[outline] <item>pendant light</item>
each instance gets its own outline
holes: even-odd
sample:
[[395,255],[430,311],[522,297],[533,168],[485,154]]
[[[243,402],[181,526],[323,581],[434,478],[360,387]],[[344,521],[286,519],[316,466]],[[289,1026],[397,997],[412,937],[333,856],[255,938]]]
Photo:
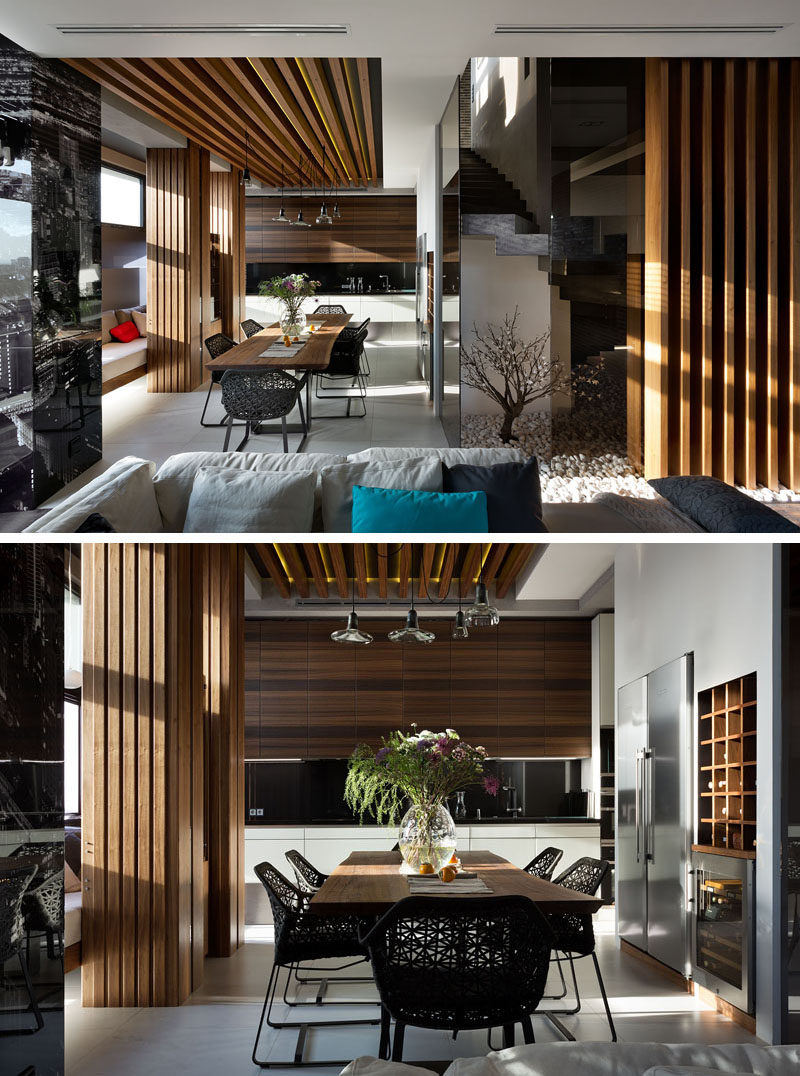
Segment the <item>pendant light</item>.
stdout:
[[325,148],[323,145],[322,150],[322,179],[321,183],[322,195],[322,201],[319,214],[316,219],[317,224],[331,225],[332,221],[332,217],[328,214],[325,199],[325,183],[326,179],[325,168]]
[[405,627],[389,633],[388,637],[390,641],[406,644],[428,644],[434,642],[435,634],[424,630],[419,627],[418,615],[414,605],[414,581],[412,569],[411,588],[411,607],[407,614]]
[[283,164],[281,170],[281,204],[278,216],[272,218],[273,222],[288,224],[290,223],[289,218],[285,215],[284,200],[284,194],[285,178]]
[[332,641],[346,644],[367,645],[373,641],[373,636],[359,629],[358,616],[355,610],[355,573],[352,582],[352,608],[348,616],[346,628],[332,633],[330,637]]
[[297,217],[295,221],[289,221],[294,226],[307,227],[311,227],[310,223],[305,221],[303,215],[303,209],[299,209]]
[[486,584],[482,580],[483,563],[481,563],[479,579],[476,585],[476,593],[474,602],[465,611],[466,624],[470,627],[493,627],[499,623],[500,617],[497,608],[489,604]]
[[249,139],[247,130],[245,130],[245,166],[241,178],[242,185],[247,188],[251,186],[252,182],[249,167]]
[[464,639],[468,638],[468,631],[466,623],[466,618],[462,608],[461,595],[461,579],[459,575],[458,584],[459,607],[456,615],[452,635],[452,639]]

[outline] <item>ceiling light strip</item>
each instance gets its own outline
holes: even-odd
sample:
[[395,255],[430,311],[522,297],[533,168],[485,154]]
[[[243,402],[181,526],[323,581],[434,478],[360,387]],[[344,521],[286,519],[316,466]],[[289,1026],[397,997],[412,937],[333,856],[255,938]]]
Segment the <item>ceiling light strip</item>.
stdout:
[[129,24],[91,24],[70,23],[66,24],[56,24],[55,29],[65,35],[114,35],[118,34],[147,35],[182,34],[203,35],[233,34],[264,35],[346,35],[350,32],[348,24],[180,24],[176,23],[162,24],[139,23]]
[[622,25],[594,24],[533,25],[529,24],[499,24],[494,27],[494,35],[581,35],[605,35],[676,34],[680,35],[721,34],[775,34],[785,29],[787,24],[766,24],[651,25],[626,24]]

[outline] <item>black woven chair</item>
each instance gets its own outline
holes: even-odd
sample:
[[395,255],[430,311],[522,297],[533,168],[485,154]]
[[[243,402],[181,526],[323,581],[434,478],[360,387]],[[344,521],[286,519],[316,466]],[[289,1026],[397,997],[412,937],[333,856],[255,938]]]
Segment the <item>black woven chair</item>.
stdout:
[[0,870],[0,968],[7,962],[16,956],[19,962],[30,1002],[29,1011],[33,1014],[36,1026],[32,1028],[18,1029],[4,1029],[0,1031],[2,1036],[24,1033],[32,1034],[40,1030],[44,1025],[44,1020],[36,998],[27,961],[24,953],[25,931],[22,906],[26,892],[36,873],[36,869],[28,866],[21,866],[16,868]]
[[[367,413],[366,404],[366,382],[362,367],[364,348],[370,319],[367,319],[358,326],[352,327],[348,326],[343,329],[333,347],[329,364],[325,370],[316,374],[316,396],[320,399],[347,399],[346,414],[325,416],[326,418],[351,417],[351,406],[354,399],[360,400],[363,410],[361,414],[352,417],[365,417]],[[349,388],[342,393],[320,388],[323,382],[339,383],[344,381],[350,381]],[[358,390],[354,396],[353,389]]]
[[[617,1041],[617,1036],[596,954],[592,915],[557,913],[547,917],[554,934],[553,950],[560,969],[561,954],[569,961],[575,990],[576,1004],[572,1009],[550,1010],[559,1014],[574,1015],[580,1011],[581,1003],[574,963],[578,959],[591,956],[600,989],[613,1041]],[[595,895],[610,867],[608,861],[584,857],[575,862],[554,880],[554,884],[591,896]],[[553,1016],[550,1017],[562,1032],[567,1032]],[[566,983],[563,991],[562,998],[566,993]]]
[[789,896],[793,897],[794,905],[794,910],[787,957],[787,962],[792,958],[795,949],[800,941],[800,839],[789,838],[787,844],[787,853],[786,874],[790,889]]
[[553,933],[535,903],[522,896],[460,898],[413,896],[397,902],[364,937],[382,1003],[380,1057],[388,1060],[391,1018],[395,1021],[391,1060],[402,1061],[404,1034],[407,1025],[453,1031],[503,1026],[504,1047],[514,1045],[514,1025],[520,1022],[526,1044],[534,1041],[531,1017],[543,995],[547,976]]
[[529,874],[549,881],[552,877],[553,871],[563,855],[563,850],[551,846],[546,848],[530,861],[524,869]]
[[[232,338],[222,333],[217,333],[206,339],[204,345],[212,360],[219,357],[238,345]],[[211,378],[207,395],[201,416],[200,425],[206,427],[223,426],[227,420],[223,419],[218,422],[208,423],[204,421],[212,390],[215,384],[220,384],[225,371],[213,370],[211,374]]]
[[[296,1066],[308,1064],[345,1065],[347,1061],[303,1062],[302,1057],[308,1029],[321,1026],[359,1026],[380,1023],[376,1019],[329,1021],[273,1022],[272,1010],[281,970],[287,971],[287,983],[293,969],[301,962],[366,956],[366,950],[358,935],[359,919],[355,916],[331,916],[315,915],[309,912],[310,897],[292,884],[271,864],[263,862],[253,869],[266,890],[272,910],[275,937],[273,961],[252,1054],[252,1062],[262,1068]],[[264,1021],[272,1028],[298,1030],[298,1038],[293,1062],[259,1060],[256,1055]]]
[[347,314],[344,306],[340,304],[319,304],[312,313],[312,319],[314,314],[326,315]]
[[253,319],[248,318],[241,322],[240,327],[244,333],[246,338],[248,339],[264,329],[264,326]]
[[27,941],[27,954],[30,955],[30,940],[32,932],[42,934],[46,937],[47,952],[50,959],[63,958],[64,900],[64,845],[59,842],[27,842],[14,849],[10,858],[33,856],[46,857],[37,870],[33,880],[25,892],[22,908]]
[[301,396],[302,382],[285,371],[272,369],[250,373],[227,371],[221,381],[223,406],[228,417],[223,451],[227,451],[234,419],[244,420],[245,435],[235,451],[240,451],[248,441],[253,428],[263,421],[280,418],[281,422],[284,453],[288,452],[287,417],[297,403],[299,407],[302,427],[307,431]]

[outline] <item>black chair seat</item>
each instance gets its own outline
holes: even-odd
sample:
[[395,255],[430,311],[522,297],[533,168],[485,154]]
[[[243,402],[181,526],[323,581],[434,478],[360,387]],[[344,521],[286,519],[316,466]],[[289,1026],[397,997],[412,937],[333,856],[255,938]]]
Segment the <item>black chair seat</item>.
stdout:
[[[219,357],[238,345],[232,338],[222,333],[216,333],[204,341],[204,345],[212,360]],[[221,426],[225,424],[225,419],[219,422],[209,423],[204,421],[213,386],[221,383],[225,371],[214,370],[210,372],[211,376],[207,395],[201,415],[200,424],[204,427]]]
[[223,406],[228,417],[226,434],[223,451],[228,451],[230,433],[234,419],[243,420],[246,428],[244,438],[236,450],[241,450],[248,441],[253,425],[271,419],[281,418],[284,451],[288,451],[286,416],[299,404],[302,422],[305,429],[305,420],[300,399],[302,382],[285,371],[272,369],[251,373],[227,371],[221,381]]

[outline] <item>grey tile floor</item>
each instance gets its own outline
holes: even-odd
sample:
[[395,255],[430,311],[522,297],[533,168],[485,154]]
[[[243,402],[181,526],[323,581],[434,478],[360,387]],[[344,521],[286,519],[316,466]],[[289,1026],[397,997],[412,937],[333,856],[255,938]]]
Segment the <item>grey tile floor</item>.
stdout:
[[[249,941],[230,960],[208,959],[204,984],[182,1007],[174,1009],[83,1009],[80,1005],[80,972],[67,975],[67,1002],[65,1018],[67,1076],[178,1076],[185,1073],[194,1076],[241,1076],[258,1072],[250,1057],[272,954],[271,943]],[[642,963],[620,954],[612,935],[598,935],[598,953],[620,1041],[640,1041],[720,1043],[757,1041],[753,1036],[683,992]],[[448,1033],[408,1028],[403,1059],[409,1062],[484,1055],[487,1051],[485,1032],[461,1033],[455,1042]],[[311,1060],[340,1059],[377,1054],[378,1027],[365,1026],[315,1030],[309,1037],[306,1057]],[[580,961],[577,965],[584,1009],[579,1016],[562,1018],[577,1039],[588,1041],[608,1041],[609,1031],[590,961]],[[273,1061],[292,1059],[296,1032],[270,1030],[262,1036],[261,1053]],[[324,1008],[322,1015],[325,1019],[363,1017],[365,1008],[343,1005]],[[557,1041],[560,1037],[546,1019],[534,1016],[534,1031],[538,1042]],[[373,988],[365,983],[335,996],[368,997]],[[337,1071],[323,1066],[304,1070],[315,1076]],[[558,983],[554,975],[547,992],[553,992]],[[282,1005],[275,1013],[280,1020],[285,1010]]]
[[[427,402],[427,388],[418,375],[416,348],[409,345],[366,345],[372,372],[368,382],[367,416],[343,418],[347,402],[314,399],[312,431],[304,447],[305,452],[332,452],[345,454],[376,446],[446,447],[447,442],[440,423]],[[201,428],[199,421],[208,387],[189,393],[147,393],[144,377],[103,396],[103,459],[52,498],[44,507],[56,504],[123,457],[133,455],[152,460],[159,466],[173,453],[192,451],[222,451],[225,433],[223,428]],[[282,452],[280,435],[253,436],[245,449],[250,452]],[[206,421],[224,419],[219,387],[213,388]],[[295,450],[301,435],[296,434],[289,437],[290,452]],[[361,410],[356,402],[351,410]],[[295,412],[289,421],[299,419]]]

